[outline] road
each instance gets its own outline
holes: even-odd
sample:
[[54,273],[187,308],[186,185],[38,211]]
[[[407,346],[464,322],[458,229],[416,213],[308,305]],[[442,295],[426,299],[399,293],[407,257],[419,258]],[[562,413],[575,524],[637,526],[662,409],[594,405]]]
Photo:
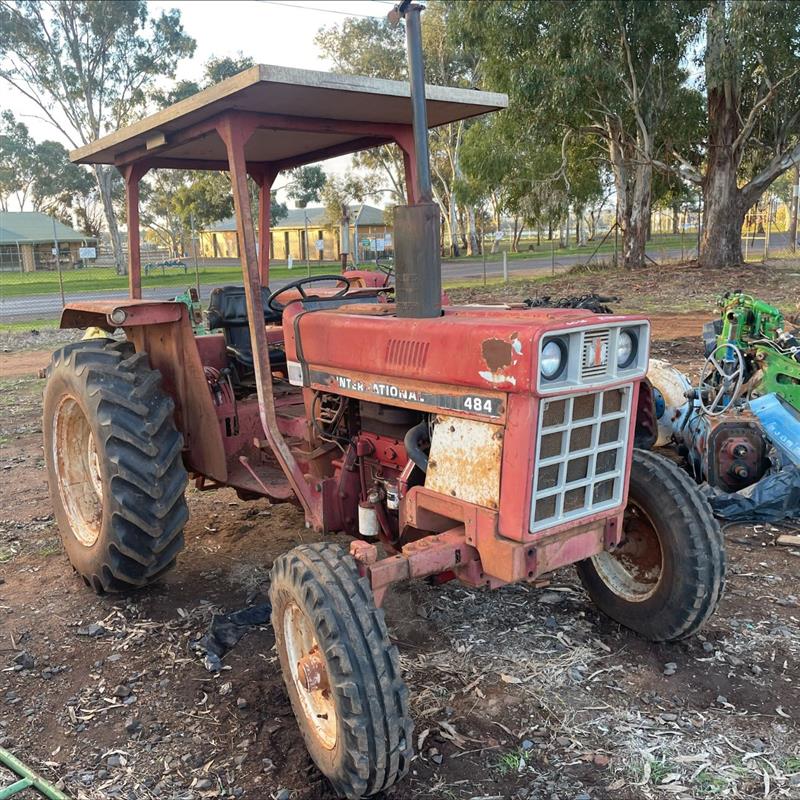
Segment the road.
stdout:
[[[0,297],[0,322],[11,322],[29,319],[44,319],[59,317],[62,308],[59,294]],[[508,261],[509,276],[515,278],[546,273],[553,268],[551,255],[537,255],[530,258],[516,258]],[[443,281],[481,279],[485,273],[482,261],[444,261],[442,267]],[[115,290],[76,294],[66,293],[66,302],[84,299],[111,299],[124,296],[124,290]],[[150,299],[171,299],[180,291],[180,287],[143,287],[143,296]],[[558,256],[556,262],[556,271],[561,271],[576,264],[585,262],[591,251],[587,249],[586,253]],[[680,248],[672,249],[652,248],[648,255],[655,260],[664,259],[670,260],[692,255],[690,251],[681,252]],[[503,277],[502,260],[488,260],[486,266],[486,278]],[[771,246],[776,251],[787,245],[787,234],[773,234]],[[204,284],[200,286],[202,299],[206,301],[215,284]],[[275,280],[270,287],[276,289],[286,284],[289,280]],[[497,253],[489,258],[497,259]],[[691,240],[687,236],[687,247]],[[609,256],[601,254],[600,258]]]

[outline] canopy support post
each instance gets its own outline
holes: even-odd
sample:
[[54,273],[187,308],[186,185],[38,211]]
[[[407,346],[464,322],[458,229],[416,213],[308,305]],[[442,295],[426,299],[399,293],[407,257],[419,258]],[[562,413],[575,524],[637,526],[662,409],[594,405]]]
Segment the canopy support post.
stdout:
[[263,287],[269,287],[270,251],[271,204],[271,191],[276,175],[275,170],[269,166],[264,164],[250,167],[250,173],[259,188],[258,237],[258,260],[261,283]]
[[235,115],[226,115],[219,121],[217,129],[227,151],[242,263],[244,285],[261,422],[267,441],[306,513],[306,517],[317,530],[322,529],[321,497],[306,480],[288,445],[279,430],[275,411],[271,372],[261,290],[262,286],[256,250],[256,241],[252,217],[245,156],[245,146],[256,127]]
[[139,204],[139,183],[141,179],[147,172],[149,168],[145,163],[136,163],[121,167],[126,186],[127,237],[128,245],[128,265],[129,295],[131,299],[141,299],[142,295],[140,238],[139,227],[140,223]]
[[394,134],[394,140],[401,150],[403,155],[404,169],[404,177],[406,185],[406,199],[408,205],[414,205],[418,202],[419,194],[415,144],[412,130],[407,128]]

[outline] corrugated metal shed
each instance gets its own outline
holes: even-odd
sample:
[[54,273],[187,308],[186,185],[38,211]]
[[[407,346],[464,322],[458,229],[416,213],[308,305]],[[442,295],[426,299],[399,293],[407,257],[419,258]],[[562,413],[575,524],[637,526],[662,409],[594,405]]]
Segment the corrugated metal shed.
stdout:
[[[272,231],[284,228],[302,228],[305,224],[305,215],[307,214],[309,227],[318,227],[327,224],[325,209],[321,207],[308,207],[304,209],[289,209],[287,215],[271,226]],[[356,220],[356,214],[361,206],[357,205],[350,206],[351,215],[350,219],[351,225],[355,224],[361,226],[381,226],[385,224],[384,214],[383,210],[369,205],[364,205]],[[209,232],[219,232],[236,231],[236,221],[234,217],[216,222],[204,229]]]
[[56,239],[60,242],[74,242],[95,241],[94,237],[90,237],[67,226],[50,216],[40,212],[0,212],[0,244],[6,243],[28,243],[32,244],[52,242]]

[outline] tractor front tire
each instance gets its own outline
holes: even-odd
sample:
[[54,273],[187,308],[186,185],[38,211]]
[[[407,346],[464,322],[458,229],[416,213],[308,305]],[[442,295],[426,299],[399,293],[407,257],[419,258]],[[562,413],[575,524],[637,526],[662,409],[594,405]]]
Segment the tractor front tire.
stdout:
[[173,566],[183,543],[183,528],[189,516],[184,494],[188,476],[182,461],[182,437],[174,425],[172,399],[160,388],[161,374],[151,369],[146,354],[135,353],[131,344],[107,339],[89,339],[65,346],[53,354],[44,391],[43,412],[44,453],[52,503],[65,549],[74,568],[97,593],[125,591],[148,585]]
[[355,561],[334,543],[300,545],[276,560],[271,575],[272,622],[284,680],[300,730],[312,758],[340,796],[353,800],[374,795],[395,783],[407,770],[412,754],[412,726],[408,709],[408,692],[400,672],[397,648],[390,642],[382,610],[376,608],[369,583],[359,575]]
[[629,497],[623,521],[623,540],[614,551],[606,551],[577,564],[578,575],[594,603],[609,617],[653,642],[678,640],[696,633],[714,612],[724,590],[726,559],[722,533],[708,503],[689,476],[665,457],[646,451],[634,450],[629,487]]

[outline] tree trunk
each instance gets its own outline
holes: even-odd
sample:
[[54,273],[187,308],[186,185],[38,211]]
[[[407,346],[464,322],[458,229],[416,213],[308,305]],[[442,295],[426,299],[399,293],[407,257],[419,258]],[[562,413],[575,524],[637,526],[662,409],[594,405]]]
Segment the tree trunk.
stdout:
[[671,230],[673,235],[676,235],[680,233],[679,224],[680,204],[674,202],[671,208],[672,214],[672,218],[671,222],[672,226]]
[[741,232],[744,216],[747,210],[737,183],[738,160],[733,148],[742,125],[738,110],[739,100],[737,82],[728,63],[730,46],[726,38],[726,12],[724,2],[712,2],[709,7],[705,61],[708,117],[708,160],[703,182],[703,227],[697,263],[702,267],[721,267],[736,266],[742,263]]
[[[636,156],[635,149],[625,144],[621,129],[615,119],[607,122],[610,163],[617,194],[617,222],[622,234],[622,265],[627,269],[638,269],[645,266],[645,258],[651,199],[653,166],[651,162],[642,160]],[[640,136],[639,151],[648,152],[647,143],[642,141]]]
[[705,199],[703,211],[703,224],[698,262],[700,267],[732,267],[740,265],[743,261],[741,242],[741,233],[745,215],[748,210],[740,192],[736,186],[736,176],[732,169],[714,167],[710,162],[706,177]]
[[737,184],[737,167],[732,147],[740,126],[734,104],[726,101],[724,87],[709,90],[709,120],[710,132],[707,167],[703,181],[703,220],[698,262],[700,267],[706,268],[729,267],[737,266],[743,262],[741,243],[741,231],[745,215],[749,206]]
[[457,240],[458,223],[457,216],[457,212],[454,193],[450,191],[449,202],[449,218],[450,240],[450,255],[455,258],[460,256],[460,252]]
[[467,210],[467,225],[468,231],[467,254],[470,255],[476,255],[480,252],[476,232],[476,221],[474,208],[470,206]]
[[127,274],[127,261],[124,257],[121,236],[119,230],[116,213],[113,206],[112,193],[113,176],[112,167],[103,165],[94,165],[95,175],[101,197],[104,213],[110,236],[115,265],[117,274]]
[[633,177],[633,184],[624,203],[625,212],[621,221],[622,233],[622,248],[623,266],[628,269],[638,269],[644,267],[646,262],[646,249],[650,212],[652,177],[652,165],[645,163],[639,163],[632,169]]

